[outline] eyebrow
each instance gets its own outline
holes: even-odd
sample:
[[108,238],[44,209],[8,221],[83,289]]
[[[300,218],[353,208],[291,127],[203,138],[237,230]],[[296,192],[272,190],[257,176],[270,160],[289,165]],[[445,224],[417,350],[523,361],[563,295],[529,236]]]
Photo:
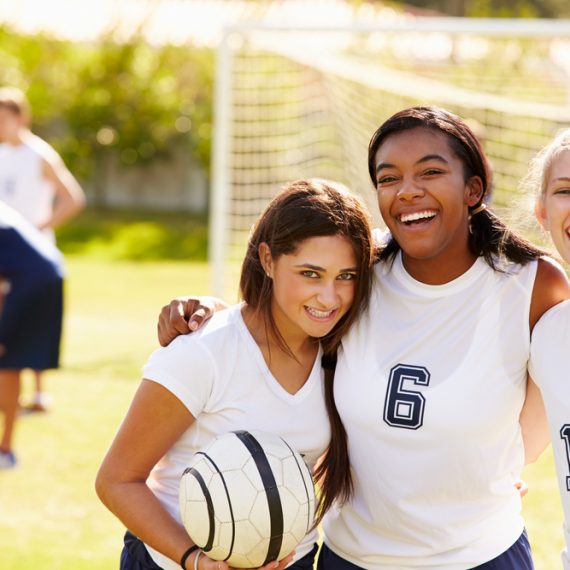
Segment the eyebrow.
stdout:
[[560,177],[559,177],[553,180],[552,182],[556,182],[563,181],[568,182],[570,181],[570,177],[564,176]]
[[[307,263],[301,263],[303,264],[298,264],[293,267],[300,268],[311,269],[317,271],[326,272],[326,269],[322,267]],[[354,271],[356,272],[359,269],[356,267],[352,267],[348,268],[344,268],[339,270],[339,273]]]
[[[425,156],[418,160],[415,164],[421,164],[428,161],[435,160],[443,163],[448,165],[448,161],[442,156],[437,154],[430,154]],[[391,163],[381,162],[376,166],[376,173],[383,169],[388,168],[395,168],[395,165]]]

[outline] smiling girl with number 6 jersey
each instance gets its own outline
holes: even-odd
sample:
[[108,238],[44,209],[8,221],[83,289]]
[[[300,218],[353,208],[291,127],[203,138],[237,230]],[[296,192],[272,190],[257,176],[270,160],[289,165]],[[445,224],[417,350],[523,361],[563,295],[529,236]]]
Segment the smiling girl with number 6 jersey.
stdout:
[[482,204],[489,185],[488,165],[477,139],[464,121],[443,109],[418,107],[404,110],[388,119],[373,135],[369,148],[369,172],[377,192],[380,211],[391,235],[376,267],[376,279],[368,310],[343,339],[335,381],[335,401],[347,431],[355,492],[350,502],[324,519],[325,543],[320,560],[320,570],[348,570],[355,565],[369,569],[396,569],[464,570],[468,568],[523,570],[533,566],[521,512],[520,497],[513,485],[526,461],[533,460],[548,441],[540,419],[541,403],[537,388],[527,377],[531,330],[540,316],[549,308],[569,296],[570,288],[562,270],[541,257],[543,252],[511,232]]
[[[568,527],[570,520],[570,300],[554,307],[544,314],[535,327],[532,336],[530,370],[543,395],[547,412],[565,519],[564,534],[567,547],[562,555],[564,570],[570,570],[570,531]],[[570,128],[563,131],[534,158],[525,183],[536,195],[535,214],[540,223],[550,234],[557,249],[566,262],[570,264]]]

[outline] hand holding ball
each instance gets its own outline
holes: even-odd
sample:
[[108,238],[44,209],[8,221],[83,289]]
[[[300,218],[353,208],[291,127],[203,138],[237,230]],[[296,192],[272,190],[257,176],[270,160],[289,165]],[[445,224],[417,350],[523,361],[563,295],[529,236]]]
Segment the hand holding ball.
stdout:
[[280,437],[258,431],[237,431],[219,436],[206,448],[196,454],[181,478],[180,489],[180,510],[183,523],[192,540],[212,559],[225,561],[231,566],[242,568],[256,568],[275,560],[280,560],[295,549],[313,525],[315,512],[315,492],[311,473],[299,453],[295,451]]

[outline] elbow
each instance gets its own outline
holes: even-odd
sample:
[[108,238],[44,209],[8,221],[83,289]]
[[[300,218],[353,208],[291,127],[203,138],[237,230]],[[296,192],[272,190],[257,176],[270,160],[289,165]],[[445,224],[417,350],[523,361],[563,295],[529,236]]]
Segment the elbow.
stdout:
[[79,191],[74,198],[74,213],[77,214],[84,210],[86,206],[86,199],[85,195],[83,191]]
[[104,505],[108,507],[110,503],[111,491],[113,485],[111,481],[105,472],[104,468],[100,468],[96,476],[94,484],[96,494],[100,500]]

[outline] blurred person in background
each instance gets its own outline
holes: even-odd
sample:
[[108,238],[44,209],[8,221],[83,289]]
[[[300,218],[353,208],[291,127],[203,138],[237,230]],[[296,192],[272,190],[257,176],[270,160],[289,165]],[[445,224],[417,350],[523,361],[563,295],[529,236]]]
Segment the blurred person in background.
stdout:
[[0,470],[13,468],[18,463],[13,449],[13,436],[18,410],[18,405],[21,387],[21,371],[27,368],[42,370],[58,367],[62,320],[63,274],[60,251],[15,210],[0,202],[0,275],[4,284],[0,302],[0,409],[4,416],[3,430],[0,434]]
[[[41,232],[47,240],[55,243],[54,228],[78,214],[84,206],[85,200],[82,188],[67,168],[58,153],[45,141],[30,131],[31,114],[29,104],[23,92],[13,87],[2,87],[0,91],[0,200],[18,212]],[[32,412],[47,411],[47,397],[43,390],[42,369],[34,369],[35,390],[32,399],[25,409]]]

